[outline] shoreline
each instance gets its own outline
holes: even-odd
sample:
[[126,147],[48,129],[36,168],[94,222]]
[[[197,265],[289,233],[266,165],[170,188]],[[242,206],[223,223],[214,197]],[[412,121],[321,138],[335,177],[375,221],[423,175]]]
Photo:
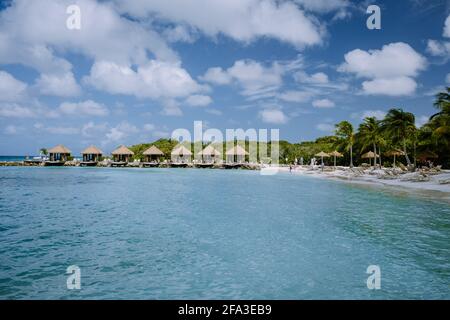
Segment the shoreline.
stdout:
[[[240,164],[210,164],[206,165],[189,163],[183,165],[181,168],[236,170],[258,170],[262,171],[266,170],[270,171],[277,170],[280,172],[313,177],[323,179],[330,179],[343,182],[355,184],[374,185],[382,187],[401,188],[407,191],[432,192],[437,193],[450,199],[450,170],[441,170],[438,172],[426,173],[420,172],[403,172],[399,169],[385,168],[381,169],[365,168],[367,169],[360,168],[338,167],[333,171],[331,167],[327,167],[323,172],[319,166],[294,166],[290,172],[289,166],[275,166],[265,167],[258,164],[250,164],[246,163]],[[44,163],[40,162],[12,161],[10,162],[5,161],[0,163],[0,167],[44,167]],[[173,163],[159,163],[150,167],[155,168],[180,168],[179,164]],[[121,168],[143,168],[142,163],[136,162],[130,162]],[[81,167],[79,162],[68,161],[61,167]],[[111,164],[99,162],[96,166],[90,168],[112,168]],[[393,175],[386,174],[393,171],[398,172]]]
[[[291,172],[288,167],[276,167],[282,172],[298,175],[308,176],[321,179],[329,179],[353,184],[374,185],[382,187],[386,187],[395,188],[399,187],[406,191],[431,192],[441,197],[443,196],[450,200],[450,170],[443,170],[439,173],[426,175],[426,179],[415,180],[417,177],[422,176],[420,172],[405,172],[389,179],[383,179],[382,172],[385,170],[360,169],[361,174],[355,174],[350,171],[348,167],[340,167],[340,170],[322,172],[320,168],[314,169],[303,167],[299,167],[293,168]],[[447,183],[440,183],[445,181]]]

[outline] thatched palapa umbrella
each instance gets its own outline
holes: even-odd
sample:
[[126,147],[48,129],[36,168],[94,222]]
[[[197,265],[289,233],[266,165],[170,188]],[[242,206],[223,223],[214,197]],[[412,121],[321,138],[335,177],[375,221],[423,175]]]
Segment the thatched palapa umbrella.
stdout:
[[420,153],[419,154],[417,158],[422,161],[425,161],[429,159],[437,159],[438,157],[439,156],[435,153],[427,150]]
[[340,153],[335,150],[336,151],[334,151],[330,153],[329,154],[329,155],[334,157],[334,167],[336,167],[336,157],[343,157],[343,154]]
[[371,165],[371,161],[370,159],[374,159],[379,157],[380,156],[371,151],[370,151],[366,153],[361,156],[361,158],[365,159],[369,159],[369,164]]
[[324,165],[323,158],[325,157],[329,157],[329,154],[326,153],[322,151],[320,152],[314,156],[321,157],[321,163],[322,167]]
[[396,149],[392,150],[386,153],[387,156],[393,156],[394,158],[393,166],[396,167],[396,156],[403,156],[406,154],[401,150]]

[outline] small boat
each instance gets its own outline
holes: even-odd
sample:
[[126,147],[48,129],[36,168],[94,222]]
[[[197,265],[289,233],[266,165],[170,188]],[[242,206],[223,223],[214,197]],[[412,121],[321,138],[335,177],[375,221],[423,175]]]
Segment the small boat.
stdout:
[[24,160],[24,163],[29,164],[41,164],[41,163],[49,160],[49,158],[47,156],[41,155],[40,156],[36,156],[31,159],[28,158]]
[[45,161],[49,160],[49,158],[48,157],[44,155],[39,155],[41,156],[36,156],[34,157],[30,160],[31,159],[26,159],[26,161]]

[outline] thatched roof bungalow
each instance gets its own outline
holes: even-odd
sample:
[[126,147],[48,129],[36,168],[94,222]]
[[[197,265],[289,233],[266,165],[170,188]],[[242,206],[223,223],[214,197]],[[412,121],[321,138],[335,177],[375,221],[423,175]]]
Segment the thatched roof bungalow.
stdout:
[[66,147],[62,145],[58,145],[48,150],[49,156],[49,164],[52,163],[58,163],[62,164],[67,161],[71,154],[71,151]]
[[197,154],[202,157],[202,162],[208,164],[212,163],[216,163],[220,161],[221,159],[221,154],[218,150],[214,148],[212,144],[210,144]]
[[173,163],[182,163],[182,164],[191,162],[191,160],[192,152],[184,146],[183,145],[179,145],[172,150],[171,155],[171,159]]
[[102,156],[103,152],[95,146],[91,145],[81,152],[83,159],[81,163],[81,165],[93,165],[97,163],[100,159]]
[[144,162],[150,163],[151,162],[159,162],[160,157],[164,156],[164,154],[160,149],[153,145],[143,152],[144,158]]
[[228,150],[227,152],[226,150],[226,155],[227,163],[244,163],[245,161],[245,157],[249,155],[249,154],[242,146],[238,145],[236,145]]
[[113,157],[113,163],[120,164],[125,164],[129,162],[134,154],[135,153],[126,147],[127,146],[121,145],[111,153]]

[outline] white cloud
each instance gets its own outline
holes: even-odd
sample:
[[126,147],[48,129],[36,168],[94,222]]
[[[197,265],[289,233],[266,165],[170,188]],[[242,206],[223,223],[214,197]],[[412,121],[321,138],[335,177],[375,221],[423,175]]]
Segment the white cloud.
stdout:
[[178,102],[172,99],[170,99],[163,102],[163,108],[161,112],[162,115],[169,116],[181,116],[184,114],[183,113],[179,106]]
[[373,50],[365,51],[360,49],[356,49],[345,54],[345,63],[340,66],[339,70],[344,72],[355,73],[358,77],[371,78],[390,78],[400,76],[406,76],[413,77],[426,68],[426,59],[418,53],[406,43],[399,42],[384,45],[381,50]]
[[186,26],[180,25],[176,25],[178,26],[166,28],[163,33],[168,41],[171,42],[182,42],[191,43],[195,41],[195,37],[192,30],[189,30]]
[[335,129],[334,125],[327,123],[320,123],[316,125],[316,129],[323,132],[332,133]]
[[147,131],[152,131],[156,129],[154,128],[156,128],[154,124],[146,123],[148,124],[144,124],[143,129],[143,130],[149,132]]
[[227,70],[229,75],[238,81],[244,88],[243,95],[252,95],[268,88],[276,88],[282,84],[282,74],[283,70],[277,64],[273,64],[271,67],[267,68],[255,61],[251,60],[240,60],[235,62],[233,66]]
[[446,18],[443,34],[443,36],[446,37],[450,38],[450,15]]
[[48,127],[47,126],[46,131],[52,134],[59,135],[75,135],[79,134],[79,130],[78,128],[70,127]]
[[[445,62],[449,59],[450,59],[450,41],[441,41],[437,40],[429,39],[427,43],[427,49],[426,49],[429,54],[436,57],[441,57],[443,58]],[[450,15],[446,18],[443,30],[443,37],[450,38]]]
[[311,11],[321,13],[327,13],[332,11],[341,10],[346,8],[349,6],[349,2],[345,0],[295,0],[295,2],[299,3],[302,7],[309,11]]
[[198,0],[144,1],[132,0],[127,2],[115,1],[122,12],[126,12],[136,17],[150,16],[157,18],[191,26],[209,36],[225,35],[239,41],[249,42],[261,37],[272,38],[289,43],[299,48],[321,43],[323,32],[323,27],[319,25],[317,20],[308,16],[292,2],[279,2],[268,0]]
[[222,111],[221,111],[217,109],[210,108],[206,109],[206,112],[211,114],[214,115],[218,116],[222,115]]
[[446,57],[450,56],[450,42],[441,41],[435,40],[428,40],[427,45],[427,51],[430,55],[440,57]]
[[287,122],[288,120],[287,116],[280,110],[278,109],[266,109],[259,112],[259,115],[262,121],[266,123],[279,124],[283,124]]
[[116,126],[109,129],[109,131],[105,134],[106,140],[104,140],[102,144],[106,144],[114,142],[119,142],[131,135],[135,134],[139,132],[139,129],[135,126],[125,121],[123,121]]
[[212,101],[211,97],[204,95],[191,95],[193,96],[189,96],[186,100],[186,103],[191,106],[195,106],[202,107],[206,106],[212,103]]
[[[120,14],[111,3],[86,0],[78,0],[77,5],[81,8],[82,19],[81,30],[69,30],[66,26],[66,8],[74,2],[67,0],[37,0],[33,1],[17,0],[0,12],[0,64],[21,64],[35,69],[40,73],[36,85],[41,94],[67,97],[79,94],[80,89],[73,76],[71,63],[61,56],[70,53],[84,56],[96,62],[93,67],[99,67],[105,61],[120,69],[114,74],[109,74],[103,69],[104,76],[112,76],[112,80],[105,79],[98,74],[91,74],[91,80],[99,80],[98,87],[113,91],[119,91],[117,82],[122,81],[125,93],[152,98],[154,97],[179,95],[181,89],[187,91],[183,96],[196,92],[198,86],[181,66],[177,54],[167,45],[166,40],[153,30],[151,24],[131,19]],[[133,80],[131,84],[126,85],[129,78]],[[129,66],[136,66],[136,71]],[[123,70],[125,74],[118,72]]]
[[24,107],[18,104],[14,103],[1,103],[0,106],[0,117],[22,118],[31,118],[36,116],[36,113],[31,109],[27,107]]
[[298,102],[296,103],[306,102],[310,100],[315,94],[314,92],[308,91],[286,91],[279,94],[278,97],[284,101],[289,102]]
[[364,110],[364,111],[351,114],[351,118],[361,120],[365,119],[367,117],[374,117],[379,120],[383,119],[385,117],[386,113],[385,111],[379,110]]
[[111,128],[107,134],[106,135],[106,139],[111,142],[118,141],[124,138],[125,137],[125,133],[116,128]]
[[417,86],[414,78],[418,73],[426,68],[427,62],[425,58],[418,53],[406,43],[398,42],[400,43],[393,43],[383,46],[381,50],[372,50],[366,51],[358,49],[352,51],[345,54],[345,62],[339,67],[339,71],[344,72],[353,73],[358,77],[371,79],[363,83],[363,91],[367,94],[388,95],[393,96],[410,94],[414,92]]
[[0,103],[0,117],[23,118],[59,118],[63,113],[60,108],[50,108],[46,106],[41,104],[38,100],[31,100],[26,103],[22,103],[10,102]]
[[119,65],[112,62],[102,61],[95,62],[91,69],[90,75],[84,78],[84,82],[100,90],[115,94],[133,95],[140,98],[151,98],[155,99],[162,98],[169,98],[184,97],[200,91],[205,90],[205,88],[196,83],[187,72],[176,63],[171,63],[154,60],[151,60],[148,64],[139,66],[135,72],[131,67],[124,65]]
[[323,72],[319,72],[311,74],[306,73],[306,72],[301,70],[294,73],[293,76],[294,80],[301,84],[305,89],[305,87],[309,89],[309,91],[314,91],[311,89],[315,89],[319,88],[320,92],[316,90],[315,94],[316,93],[322,93],[336,91],[336,90],[340,91],[344,91],[348,89],[348,79],[341,78],[337,81],[331,82],[327,74]]
[[17,101],[23,98],[26,92],[27,84],[15,78],[10,74],[4,71],[0,71],[0,101]]
[[361,119],[364,119],[368,117],[374,117],[380,120],[384,118],[386,116],[386,112],[381,110],[367,110],[363,112],[362,111]]
[[33,1],[17,0],[0,13],[0,63],[21,63],[32,67],[42,72],[68,71],[71,67],[69,62],[55,56],[55,51],[69,51],[83,54],[96,60],[104,60],[113,61],[120,64],[141,64],[147,61],[147,51],[152,52],[156,58],[173,61],[177,60],[176,54],[170,49],[162,38],[155,32],[146,28],[138,22],[122,17],[109,3],[86,0],[80,0],[76,2],[82,12],[82,24],[80,30],[73,31],[65,27],[67,18],[66,9],[74,1],[66,0],[37,0]]
[[34,128],[38,130],[39,131],[57,135],[76,135],[80,133],[80,132],[79,128],[72,127],[68,126],[46,126],[40,123],[34,124]]
[[332,101],[328,99],[317,99],[312,102],[312,105],[316,108],[331,108],[335,107],[335,103]]
[[15,135],[20,133],[24,131],[24,129],[23,127],[19,127],[14,125],[8,125],[4,128],[3,132],[4,134],[9,135]]
[[81,92],[81,89],[77,83],[74,77],[72,72],[66,72],[62,74],[52,74],[42,73],[36,81],[36,85],[41,94],[48,95],[64,97],[78,96]]
[[312,84],[327,84],[329,81],[327,74],[320,72],[309,75],[302,71],[298,72],[294,74],[294,79],[299,82],[303,83]]
[[102,134],[108,130],[108,126],[106,123],[98,124],[92,121],[90,121],[82,126],[81,130],[81,134],[85,137],[93,137],[97,138],[99,136],[98,135]]
[[404,76],[406,77],[398,77],[390,79],[376,79],[369,81],[364,81],[362,85],[363,89],[366,94],[381,95],[395,96],[399,96],[410,95],[414,93],[417,87],[417,83],[412,78]]
[[266,97],[275,95],[275,91],[282,85],[282,76],[285,70],[282,66],[277,63],[273,63],[269,68],[253,60],[238,60],[231,67],[226,70],[217,67],[208,69],[202,79],[217,84],[228,84],[234,81],[242,87],[241,94],[245,96],[252,96],[256,98]]
[[417,116],[415,119],[415,125],[420,128],[421,127],[429,121],[429,117],[427,116],[423,116],[424,115],[420,116]]
[[167,131],[161,130],[157,130],[153,132],[152,135],[157,138],[165,138],[170,137],[170,133]]
[[232,77],[220,67],[212,67],[214,68],[209,68],[204,75],[200,77],[201,80],[220,85],[228,84],[232,81]]
[[97,103],[91,100],[87,100],[82,102],[76,103],[65,102],[59,105],[59,110],[62,114],[69,115],[79,115],[100,116],[105,116],[109,114],[108,108],[102,104]]

